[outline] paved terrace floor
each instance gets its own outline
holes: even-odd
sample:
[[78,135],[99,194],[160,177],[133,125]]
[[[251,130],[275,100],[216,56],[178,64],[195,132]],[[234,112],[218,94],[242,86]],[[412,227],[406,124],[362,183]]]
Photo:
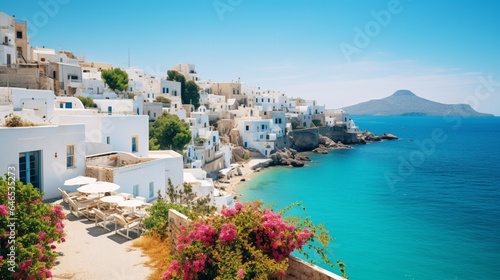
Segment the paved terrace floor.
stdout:
[[114,224],[109,224],[110,232],[100,227],[95,227],[93,221],[89,221],[85,217],[77,218],[69,212],[67,204],[60,201],[55,201],[64,206],[67,219],[65,222],[66,239],[65,243],[56,244],[56,251],[61,254],[57,259],[58,264],[52,268],[53,279],[96,280],[104,279],[109,280],[131,280],[146,279],[153,271],[144,264],[149,258],[142,254],[141,250],[131,246],[137,235],[131,232],[132,241],[114,233]]

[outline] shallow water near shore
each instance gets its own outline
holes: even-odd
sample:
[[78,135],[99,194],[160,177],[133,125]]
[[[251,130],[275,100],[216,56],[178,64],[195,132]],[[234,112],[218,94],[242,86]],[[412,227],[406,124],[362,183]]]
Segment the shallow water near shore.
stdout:
[[500,279],[500,170],[498,163],[500,152],[500,118],[385,117],[354,116],[354,120],[361,130],[368,130],[377,134],[388,132],[399,136],[400,140],[359,145],[351,150],[336,150],[327,155],[308,154],[313,161],[303,168],[273,168],[264,171],[239,187],[243,201],[261,199],[266,203],[275,204],[278,210],[296,201],[301,201],[307,208],[309,214],[315,223],[324,223],[335,240],[331,247],[330,259],[345,261],[348,275],[353,279]]

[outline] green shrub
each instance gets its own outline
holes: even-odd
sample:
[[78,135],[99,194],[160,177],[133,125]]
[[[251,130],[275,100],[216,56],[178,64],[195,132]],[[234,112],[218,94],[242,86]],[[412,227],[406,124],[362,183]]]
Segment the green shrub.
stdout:
[[95,103],[91,97],[89,97],[77,96],[77,97],[82,103],[85,109],[86,108],[97,108],[97,104]]
[[167,200],[163,199],[162,195],[158,191],[158,201],[149,209],[150,215],[145,220],[145,225],[146,229],[150,230],[154,233],[164,237],[167,235],[168,219],[168,213],[171,208],[187,216],[188,218],[193,219],[198,216],[202,216],[214,213],[217,209],[216,207],[210,204],[210,196],[202,198],[197,198],[195,193],[193,193],[192,188],[190,184],[183,184],[183,188],[175,189],[169,177],[168,181]]
[[167,104],[171,104],[171,99],[167,98],[163,96],[157,96],[155,100],[156,100],[156,102],[164,103]]
[[312,119],[312,123],[314,124],[314,126],[318,127],[322,126],[322,121],[317,119],[313,120]]

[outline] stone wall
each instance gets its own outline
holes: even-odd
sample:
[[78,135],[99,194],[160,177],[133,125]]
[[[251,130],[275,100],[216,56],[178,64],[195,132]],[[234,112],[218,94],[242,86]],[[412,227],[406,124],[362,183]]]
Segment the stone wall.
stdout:
[[171,242],[170,246],[171,252],[175,252],[178,244],[178,240],[177,237],[181,232],[181,226],[188,226],[191,222],[186,216],[179,212],[175,210],[171,209],[169,209],[168,220],[168,225],[170,236],[171,236],[170,241]]
[[[290,280],[346,280],[346,279],[333,273],[295,257],[289,257],[289,267],[286,273],[285,279]],[[188,226],[191,222],[186,216],[173,209],[169,209],[169,226],[171,252],[175,252],[178,244],[177,237],[181,232],[181,226]]]
[[96,178],[98,181],[113,182],[114,180],[114,172],[112,169],[102,168],[104,167],[90,166],[86,166],[85,171],[85,176]]
[[323,126],[318,128],[320,134],[325,136],[336,142],[340,141],[341,143],[346,144],[359,144],[360,142],[357,133],[349,133],[347,132],[347,128],[344,126],[337,125],[333,126]]
[[30,89],[39,89],[40,85],[40,81],[39,78],[40,76],[38,67],[28,67],[24,68],[18,67],[0,67],[0,86],[5,87],[8,85],[11,87],[25,88]]
[[311,151],[319,146],[319,135],[318,128],[310,128],[308,129],[297,129],[290,132],[289,131],[289,135],[293,141],[292,148],[298,151]]
[[292,138],[287,135],[285,136],[281,136],[277,137],[276,141],[275,142],[275,150],[286,148],[290,148],[293,143],[293,142]]

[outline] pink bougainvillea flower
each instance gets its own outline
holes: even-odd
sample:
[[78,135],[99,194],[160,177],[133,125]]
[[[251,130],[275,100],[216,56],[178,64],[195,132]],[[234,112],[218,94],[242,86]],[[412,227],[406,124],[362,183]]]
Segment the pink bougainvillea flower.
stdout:
[[3,216],[7,216],[8,214],[8,207],[5,205],[0,205],[0,214]]
[[243,279],[245,276],[245,272],[244,270],[240,268],[237,272],[237,276],[238,278]]

